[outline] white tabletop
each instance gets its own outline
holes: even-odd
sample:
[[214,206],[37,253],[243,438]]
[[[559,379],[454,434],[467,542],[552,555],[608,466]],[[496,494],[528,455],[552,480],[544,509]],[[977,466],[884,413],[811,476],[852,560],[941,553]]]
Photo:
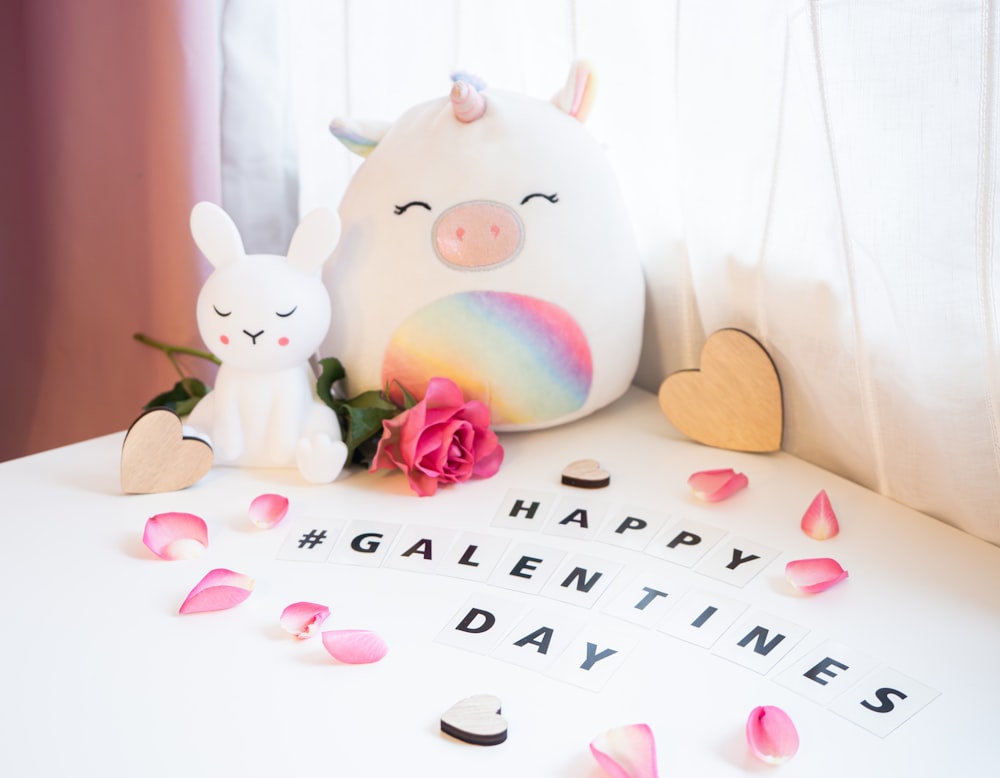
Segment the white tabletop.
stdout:
[[[351,472],[329,486],[307,486],[294,471],[215,470],[187,491],[154,495],[122,495],[119,481],[120,433],[0,465],[0,491],[7,536],[0,549],[3,676],[0,685],[0,774],[12,776],[414,775],[597,778],[603,774],[587,749],[591,738],[618,725],[647,722],[655,732],[661,776],[737,776],[773,770],[750,757],[744,738],[745,718],[756,705],[779,705],[794,719],[801,737],[800,752],[781,769],[782,776],[988,775],[1000,764],[1000,550],[787,455],[750,455],[714,450],[679,438],[648,393],[633,389],[615,405],[583,421],[549,431],[503,435],[506,460],[495,478],[445,488],[429,499],[411,495],[401,474]],[[327,604],[332,614],[323,629],[371,628],[387,641],[390,653],[376,665],[352,666],[335,663],[317,638],[299,642],[280,629],[277,618],[286,604],[304,599]],[[199,560],[169,562],[156,558],[140,542],[147,517],[167,511],[195,512],[209,523],[210,547]],[[440,715],[456,702],[475,693],[499,696],[510,734],[501,746],[473,746],[440,733]],[[246,573],[257,581],[251,597],[232,610],[181,616],[177,607],[205,572],[218,566]],[[796,594],[783,577],[787,560],[831,556],[849,570],[850,578],[819,596]],[[729,467],[748,474],[750,486],[723,503],[699,503],[685,483],[694,471]],[[840,536],[820,543],[799,529],[801,515],[820,488],[828,492],[842,526]],[[258,530],[245,516],[250,500],[268,491],[287,495],[293,512],[272,531]],[[583,457],[597,458],[611,474],[611,485],[597,491],[561,485],[564,465]],[[383,542],[373,555],[351,551],[350,541],[368,532]],[[299,549],[301,536],[325,530],[325,544]],[[479,568],[457,562],[475,544]],[[714,622],[691,626],[711,605]],[[525,508],[537,502],[536,522]]]

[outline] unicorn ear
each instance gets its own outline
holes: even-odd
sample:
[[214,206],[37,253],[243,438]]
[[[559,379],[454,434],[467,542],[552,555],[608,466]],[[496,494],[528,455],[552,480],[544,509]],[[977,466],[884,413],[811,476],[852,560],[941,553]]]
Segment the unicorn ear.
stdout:
[[345,118],[337,118],[332,121],[329,127],[332,134],[348,149],[359,156],[367,157],[380,141],[392,124],[388,122],[375,120],[360,120]]
[[582,122],[586,121],[594,102],[596,90],[596,76],[592,66],[587,60],[577,60],[573,65],[566,83],[562,89],[552,98],[552,102],[561,110]]
[[193,207],[190,217],[190,228],[196,244],[211,264],[217,268],[234,262],[245,256],[245,249],[237,227],[228,214],[220,207],[208,201],[201,201]]
[[328,208],[317,208],[306,215],[295,231],[287,255],[287,261],[290,265],[308,273],[317,273],[336,247],[340,234],[340,221],[336,213]]

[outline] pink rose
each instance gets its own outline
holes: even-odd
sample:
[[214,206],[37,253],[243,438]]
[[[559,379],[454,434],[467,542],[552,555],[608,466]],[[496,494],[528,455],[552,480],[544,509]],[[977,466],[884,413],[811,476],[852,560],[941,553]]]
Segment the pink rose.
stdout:
[[440,483],[464,482],[471,477],[490,477],[496,473],[503,461],[503,450],[494,432],[490,428],[490,411],[481,401],[465,401],[460,388],[448,378],[432,378],[429,383],[424,397],[419,403],[383,423],[383,432],[370,471],[386,468],[398,469],[406,474],[411,489],[421,496],[434,495]]

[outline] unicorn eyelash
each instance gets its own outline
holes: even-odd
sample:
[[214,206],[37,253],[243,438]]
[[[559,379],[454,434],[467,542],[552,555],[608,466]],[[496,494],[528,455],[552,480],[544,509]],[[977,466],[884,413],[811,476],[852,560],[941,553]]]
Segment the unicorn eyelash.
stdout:
[[538,192],[530,194],[524,197],[519,204],[523,205],[533,198],[540,197],[545,199],[552,203],[556,203],[559,201],[557,193],[549,194],[551,195]]
[[431,207],[428,203],[421,201],[412,201],[402,206],[398,205],[394,206],[394,212],[396,215],[400,215],[406,212],[410,207],[419,206],[431,211]]

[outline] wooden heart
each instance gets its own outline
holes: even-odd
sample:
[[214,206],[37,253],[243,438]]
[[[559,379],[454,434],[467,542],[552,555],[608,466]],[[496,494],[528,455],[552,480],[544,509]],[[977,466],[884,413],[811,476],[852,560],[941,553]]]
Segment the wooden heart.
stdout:
[[146,412],[137,418],[126,433],[121,456],[121,480],[123,492],[139,494],[173,491],[188,487],[202,478],[213,465],[213,451],[207,443],[197,438],[184,437],[181,420],[172,410],[157,408]]
[[471,696],[456,703],[441,716],[440,727],[443,732],[466,742],[478,745],[498,745],[507,739],[507,722],[501,715],[501,701],[497,696],[481,694]]
[[747,333],[736,329],[724,329],[711,334],[702,349],[700,369],[679,371],[668,376],[659,389],[659,401],[662,411],[678,430],[697,441],[713,447],[748,452],[768,452],[780,449],[783,429],[782,397],[781,386],[777,371],[769,355],[760,343]]
[[602,488],[610,485],[610,474],[601,468],[600,463],[592,459],[581,459],[571,463],[562,471],[561,482],[566,485],[582,488]]

